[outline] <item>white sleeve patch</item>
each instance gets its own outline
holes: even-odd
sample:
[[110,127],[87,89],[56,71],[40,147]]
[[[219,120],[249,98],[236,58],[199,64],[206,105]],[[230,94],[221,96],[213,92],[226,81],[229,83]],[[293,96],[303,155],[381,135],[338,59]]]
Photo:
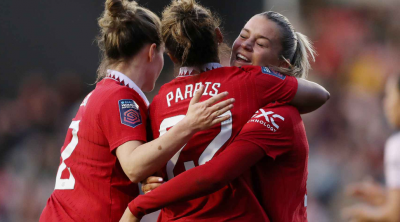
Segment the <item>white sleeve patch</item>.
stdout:
[[389,138],[387,142],[386,142],[384,158],[385,170],[386,183],[389,188],[400,188],[400,133],[397,133]]

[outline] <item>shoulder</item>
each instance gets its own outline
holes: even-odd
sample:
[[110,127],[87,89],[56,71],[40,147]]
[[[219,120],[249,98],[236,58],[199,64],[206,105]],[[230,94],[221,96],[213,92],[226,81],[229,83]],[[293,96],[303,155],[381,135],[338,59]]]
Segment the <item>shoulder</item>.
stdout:
[[100,113],[109,112],[110,109],[120,109],[120,110],[129,105],[126,104],[132,104],[131,106],[137,107],[137,109],[142,108],[148,109],[146,103],[142,97],[134,90],[126,86],[117,84],[110,82],[103,83],[103,80],[97,84],[105,84],[100,87],[96,87],[97,92],[97,96],[96,96],[99,101],[100,105]]
[[126,86],[118,84],[113,80],[105,79],[101,80],[103,81],[98,82],[96,86],[96,90],[97,94],[103,97],[103,99],[118,97],[123,96],[135,96],[137,93],[132,89]]
[[244,67],[240,67],[245,71],[254,74],[260,74],[268,76],[277,78],[282,80],[286,80],[285,79],[290,76],[287,76],[282,74],[268,67],[256,66],[242,66]]
[[273,133],[286,134],[291,134],[293,131],[293,124],[296,117],[300,115],[296,108],[288,105],[277,106],[273,106],[267,105],[257,111],[247,123],[245,126],[252,130],[259,130]]

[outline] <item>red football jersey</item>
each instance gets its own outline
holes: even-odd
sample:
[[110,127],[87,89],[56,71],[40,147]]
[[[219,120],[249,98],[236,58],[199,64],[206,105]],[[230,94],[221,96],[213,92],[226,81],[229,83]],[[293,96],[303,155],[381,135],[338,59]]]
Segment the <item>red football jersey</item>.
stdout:
[[306,136],[304,125],[297,109],[291,106],[286,105],[282,106],[272,104],[261,109],[249,120],[235,140],[236,141],[245,141],[253,143],[257,145],[264,150],[266,156],[248,171],[241,176],[242,179],[246,180],[250,187],[253,187],[254,193],[268,216],[271,222],[307,222],[306,203],[307,199],[306,194],[306,185],[308,173],[308,156],[309,148]]
[[116,148],[126,142],[134,140],[146,141],[146,123],[148,112],[148,102],[142,91],[126,76],[116,71],[108,70],[108,76],[98,83],[93,91],[86,96],[68,130],[64,144],[61,150],[60,164],[57,175],[55,189],[42,213],[40,221],[119,221],[129,202],[139,194],[138,186],[130,181],[123,171],[115,153]]
[[[284,76],[265,67],[247,66],[241,68],[235,67],[222,67],[192,76],[187,75],[179,77],[161,87],[159,93],[154,99],[150,107],[151,124],[154,137],[157,138],[182,119],[186,113],[191,98],[195,90],[199,89],[201,85],[205,85],[205,91],[201,100],[205,100],[227,90],[230,97],[235,98],[234,108],[225,114],[232,115],[230,119],[208,130],[197,133],[192,138],[167,164],[164,170],[169,179],[187,170],[205,163],[225,149],[238,133],[243,126],[259,108],[273,101],[286,102],[291,101],[297,90],[297,81],[294,77]],[[233,202],[225,203],[224,199],[236,199],[243,194],[231,186],[225,186],[224,188],[210,195],[164,208],[160,213],[159,221],[178,220],[184,216],[183,220],[199,220],[209,218],[216,218],[220,220],[227,220],[240,217],[247,211],[249,206],[245,204],[239,205]]]

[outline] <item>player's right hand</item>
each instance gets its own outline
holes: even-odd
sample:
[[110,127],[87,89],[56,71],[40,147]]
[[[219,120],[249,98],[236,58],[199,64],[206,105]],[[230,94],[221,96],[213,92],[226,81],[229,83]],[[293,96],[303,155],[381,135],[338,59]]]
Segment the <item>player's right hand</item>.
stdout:
[[185,118],[191,129],[195,132],[208,129],[217,124],[229,119],[231,115],[222,115],[226,112],[233,108],[233,104],[235,100],[232,98],[219,102],[228,95],[228,92],[224,92],[217,95],[205,101],[199,102],[201,97],[204,92],[204,86],[200,86],[202,87],[196,92],[194,96],[190,102],[188,110]]
[[145,180],[141,182],[141,188],[143,193],[145,194],[155,189],[163,184],[164,182],[162,177],[151,176],[145,179]]

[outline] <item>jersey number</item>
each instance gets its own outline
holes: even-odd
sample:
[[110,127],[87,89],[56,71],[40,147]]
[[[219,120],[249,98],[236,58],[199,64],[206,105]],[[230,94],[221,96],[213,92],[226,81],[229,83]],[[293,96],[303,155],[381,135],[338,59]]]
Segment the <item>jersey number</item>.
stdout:
[[[60,190],[69,190],[74,189],[75,183],[75,179],[69,167],[65,164],[65,160],[69,158],[76,147],[78,143],[78,137],[77,135],[79,130],[79,126],[80,120],[76,121],[72,121],[69,127],[70,128],[72,129],[72,137],[71,141],[63,151],[61,154],[62,161],[57,172],[55,189]],[[61,179],[62,173],[66,168],[69,172],[69,178],[67,179]],[[92,93],[89,93],[85,98],[80,106],[86,106],[87,103]]]
[[[232,134],[232,112],[228,111],[222,115],[229,115],[230,117],[229,119],[221,123],[221,131],[212,141],[203,152],[200,156],[198,161],[199,165],[203,165],[208,161],[212,159],[216,152],[228,141]],[[160,136],[164,135],[167,131],[168,128],[172,127],[185,117],[185,115],[179,115],[173,117],[167,118],[163,120],[160,126]],[[168,179],[173,179],[174,175],[173,171],[181,152],[186,145],[186,144],[167,162],[166,170],[168,175]],[[188,161],[184,163],[185,169],[188,170],[195,167],[194,161]]]
[[[72,137],[71,141],[63,151],[61,154],[62,162],[59,167],[57,174],[56,181],[55,189],[62,190],[67,190],[74,189],[75,181],[75,179],[69,167],[66,166],[65,161],[65,160],[69,158],[76,147],[78,143],[78,138],[77,134],[79,130],[79,122],[81,121],[72,121],[71,125],[68,127],[72,129]],[[70,175],[68,179],[61,179],[62,173],[65,169],[68,169]]]

